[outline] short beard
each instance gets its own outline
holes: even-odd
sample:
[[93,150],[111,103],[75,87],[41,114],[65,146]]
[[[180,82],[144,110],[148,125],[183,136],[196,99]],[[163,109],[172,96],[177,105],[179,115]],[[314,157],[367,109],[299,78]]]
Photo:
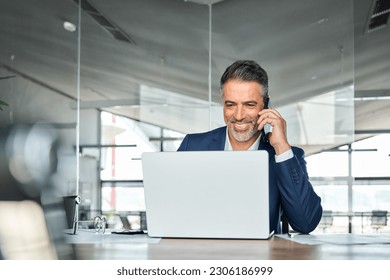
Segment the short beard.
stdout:
[[[248,118],[241,121],[238,121],[233,118],[232,118],[230,119],[229,120],[229,130],[232,136],[236,141],[241,142],[245,142],[251,139],[258,131],[256,127],[256,120],[252,119],[253,118]],[[248,130],[247,131],[239,132],[235,131],[233,124],[236,122],[243,122],[252,123],[252,127]]]

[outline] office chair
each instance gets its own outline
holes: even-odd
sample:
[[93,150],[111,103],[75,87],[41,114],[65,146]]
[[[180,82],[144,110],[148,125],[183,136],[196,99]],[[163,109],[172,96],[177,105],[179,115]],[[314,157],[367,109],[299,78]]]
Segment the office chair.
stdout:
[[281,225],[282,233],[284,234],[288,234],[289,232],[289,223],[287,218],[284,213],[283,213],[281,217]]
[[21,259],[30,259],[53,260],[58,259],[56,249],[52,241],[48,230],[44,212],[42,208],[38,203],[31,200],[25,200],[21,201],[0,201],[0,217],[1,221],[0,226],[0,244],[4,253],[4,258],[12,260]]
[[387,215],[388,211],[384,210],[374,210],[372,211],[371,222],[371,226],[378,232],[379,229],[383,227],[387,226]]

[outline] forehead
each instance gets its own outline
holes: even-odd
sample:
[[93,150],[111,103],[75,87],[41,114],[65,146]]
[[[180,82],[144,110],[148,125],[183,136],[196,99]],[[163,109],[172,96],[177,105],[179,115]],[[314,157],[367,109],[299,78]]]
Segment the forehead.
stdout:
[[263,98],[263,88],[258,82],[254,81],[229,80],[225,84],[223,88],[223,100],[229,100],[233,99],[236,100],[258,100]]

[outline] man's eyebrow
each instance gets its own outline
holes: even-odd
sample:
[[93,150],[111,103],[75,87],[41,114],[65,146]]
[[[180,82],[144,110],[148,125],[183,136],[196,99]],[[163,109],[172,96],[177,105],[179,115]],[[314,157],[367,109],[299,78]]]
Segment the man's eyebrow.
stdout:
[[255,100],[250,100],[248,101],[244,101],[243,104],[254,103],[256,104],[259,103]]
[[[250,104],[257,104],[259,103],[255,100],[250,100],[248,101],[241,102],[239,103],[247,105]],[[226,100],[225,99],[224,104],[237,104],[237,102],[236,101]]]

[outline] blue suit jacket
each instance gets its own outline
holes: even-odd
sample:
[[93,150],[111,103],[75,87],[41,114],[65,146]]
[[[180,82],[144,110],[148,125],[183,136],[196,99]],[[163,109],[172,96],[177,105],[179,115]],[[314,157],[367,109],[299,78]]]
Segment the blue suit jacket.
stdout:
[[[279,163],[275,163],[275,152],[272,146],[261,138],[258,150],[266,150],[269,154],[269,196],[270,218],[270,231],[276,233],[281,233],[280,223],[280,219],[282,212],[285,214],[293,230],[302,233],[308,233],[312,231],[317,227],[322,215],[321,199],[314,191],[312,186],[309,181],[304,156],[304,151],[297,147],[292,147],[294,157],[286,161]],[[185,137],[178,150],[179,151],[196,151],[219,150],[224,150],[226,134],[226,126],[205,133],[189,134]]]

